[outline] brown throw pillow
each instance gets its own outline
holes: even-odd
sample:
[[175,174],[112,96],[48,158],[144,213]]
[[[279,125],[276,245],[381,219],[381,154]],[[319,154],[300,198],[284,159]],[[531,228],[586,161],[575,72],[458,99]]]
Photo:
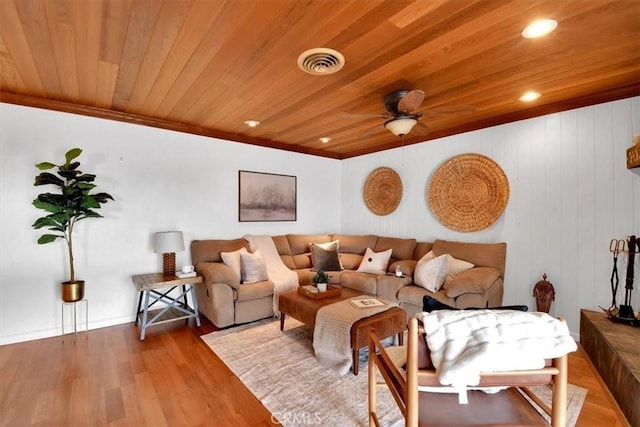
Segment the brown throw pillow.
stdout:
[[311,250],[311,254],[313,269],[315,271],[323,270],[324,271],[342,271],[342,266],[340,262],[338,251],[338,242],[333,242],[329,245],[323,245],[324,247],[314,243],[310,244]]

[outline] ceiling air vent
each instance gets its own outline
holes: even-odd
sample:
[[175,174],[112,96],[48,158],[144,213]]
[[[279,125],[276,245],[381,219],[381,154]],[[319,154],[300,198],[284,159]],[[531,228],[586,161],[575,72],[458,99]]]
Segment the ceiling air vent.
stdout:
[[334,73],[340,70],[344,65],[345,61],[343,55],[335,50],[328,48],[315,48],[303,52],[298,58],[297,62],[300,69],[307,73],[315,75],[325,75]]

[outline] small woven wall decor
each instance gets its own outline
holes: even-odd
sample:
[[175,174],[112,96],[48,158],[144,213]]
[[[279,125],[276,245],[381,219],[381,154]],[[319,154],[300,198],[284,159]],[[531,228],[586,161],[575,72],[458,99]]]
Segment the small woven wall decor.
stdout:
[[372,171],[367,178],[364,187],[363,193],[365,203],[371,212],[377,215],[387,215],[393,212],[398,207],[403,195],[403,186],[400,176],[392,169],[388,167],[379,167]]
[[427,195],[428,203],[432,211],[439,221],[448,228],[456,231],[467,232],[482,230],[495,222],[503,212],[507,204],[509,196],[509,186],[507,178],[504,172],[498,164],[488,157],[478,154],[464,154],[453,157],[438,168],[431,179]]

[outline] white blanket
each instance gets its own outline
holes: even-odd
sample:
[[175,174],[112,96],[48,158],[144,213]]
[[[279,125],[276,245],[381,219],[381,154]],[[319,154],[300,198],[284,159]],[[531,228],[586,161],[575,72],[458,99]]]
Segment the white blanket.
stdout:
[[[359,320],[387,310],[397,304],[385,301],[387,305],[368,308],[356,308],[347,299],[320,308],[317,312],[313,338],[313,346],[316,358],[323,366],[343,375],[349,372],[352,362],[351,338],[350,333],[352,325]],[[361,296],[350,298],[351,300],[366,298]]]
[[429,313],[419,313],[416,317],[424,323],[427,342],[440,383],[460,389],[479,384],[481,372],[497,372],[543,368],[546,359],[562,356],[577,349],[577,345],[570,335],[567,325],[545,313],[504,310],[472,310],[464,311],[442,310]]
[[267,235],[260,236],[256,235],[246,235],[242,237],[249,242],[251,251],[254,252],[258,249],[260,249],[266,264],[268,279],[274,283],[273,309],[275,315],[279,315],[278,302],[278,298],[281,293],[297,289],[298,285],[298,275],[284,264],[278,253],[274,243],[272,237]]

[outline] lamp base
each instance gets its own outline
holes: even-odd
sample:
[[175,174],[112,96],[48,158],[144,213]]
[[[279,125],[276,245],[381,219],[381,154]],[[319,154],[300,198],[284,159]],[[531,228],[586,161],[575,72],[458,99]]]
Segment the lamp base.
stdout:
[[163,253],[163,276],[174,276],[176,271],[175,266],[176,268],[176,261],[175,252],[169,253]]

